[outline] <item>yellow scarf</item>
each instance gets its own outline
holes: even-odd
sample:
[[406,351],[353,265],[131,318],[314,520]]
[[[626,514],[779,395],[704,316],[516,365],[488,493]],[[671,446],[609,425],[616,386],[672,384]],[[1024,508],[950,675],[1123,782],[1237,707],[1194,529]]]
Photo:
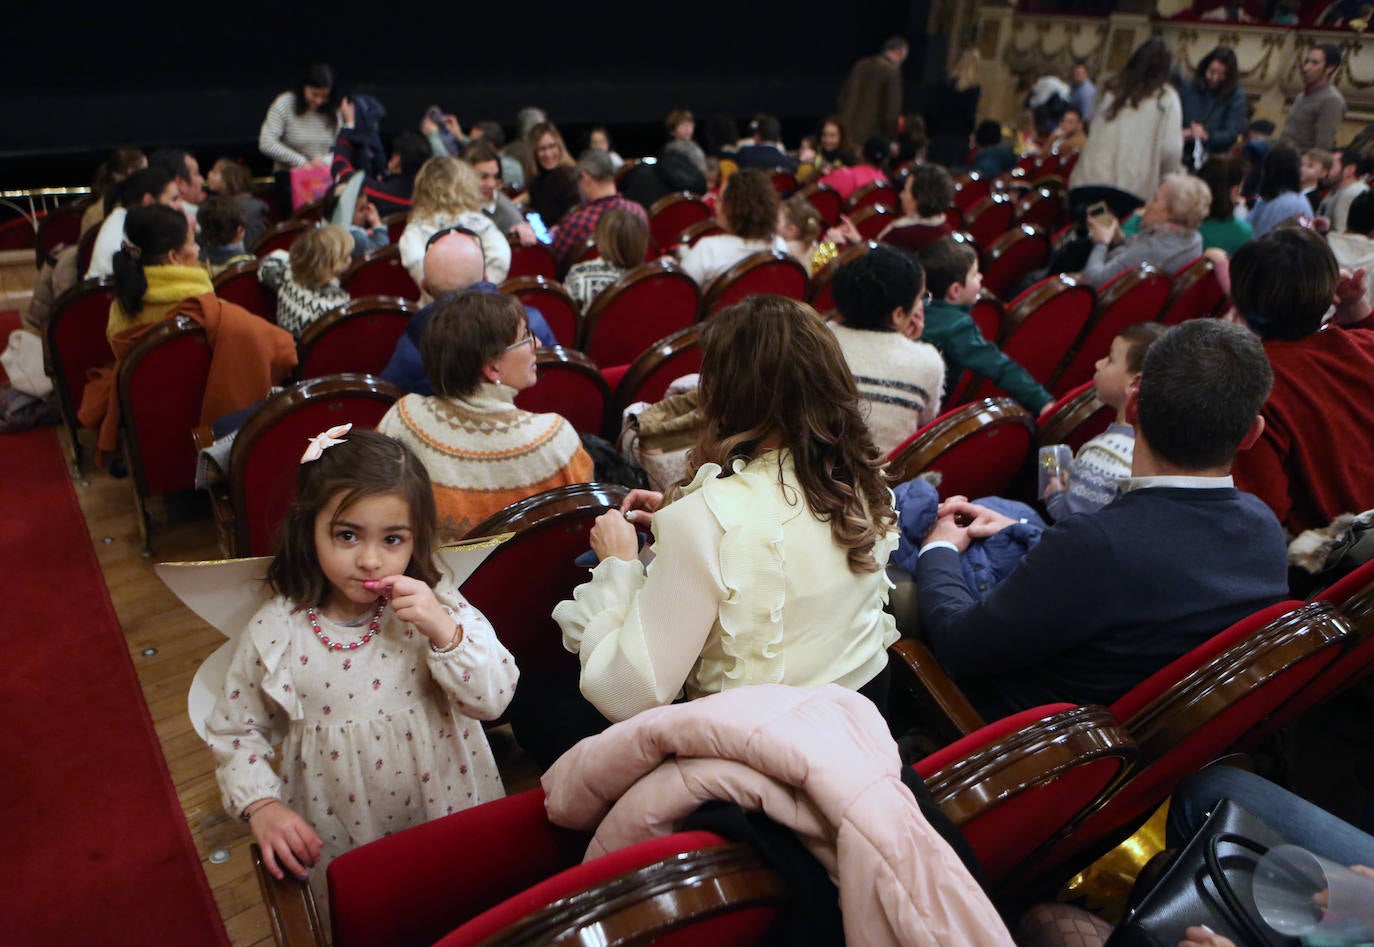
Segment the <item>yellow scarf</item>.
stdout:
[[162,321],[184,299],[213,292],[213,286],[207,272],[199,266],[154,265],[143,267],[148,286],[143,298],[143,308],[136,316],[129,316],[118,300],[112,303],[107,328],[107,338],[134,326]]

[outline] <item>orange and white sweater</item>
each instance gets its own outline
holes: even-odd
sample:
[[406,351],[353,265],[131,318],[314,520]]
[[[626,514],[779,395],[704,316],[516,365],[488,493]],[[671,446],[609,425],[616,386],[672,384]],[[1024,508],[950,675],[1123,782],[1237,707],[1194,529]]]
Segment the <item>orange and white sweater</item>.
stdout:
[[521,499],[560,486],[593,480],[593,464],[571,424],[558,414],[533,414],[514,406],[515,388],[484,383],[470,395],[459,399],[409,394],[391,407],[376,429],[409,445],[426,466],[433,484],[439,519],[440,540],[456,541],[489,516]]

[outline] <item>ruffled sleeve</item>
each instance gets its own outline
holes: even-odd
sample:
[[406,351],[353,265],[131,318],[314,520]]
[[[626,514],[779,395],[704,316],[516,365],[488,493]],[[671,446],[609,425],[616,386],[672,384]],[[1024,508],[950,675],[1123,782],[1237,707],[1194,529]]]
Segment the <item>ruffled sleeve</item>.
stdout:
[[207,739],[217,761],[216,775],[226,812],[237,817],[248,804],[262,798],[280,798],[282,782],[267,762],[275,756],[275,747],[284,739],[291,720],[303,717],[303,710],[291,683],[287,658],[292,620],[288,605],[279,599],[267,603],[252,619],[239,639],[226,677],[225,688],[207,722]]
[[624,720],[646,709],[672,702],[679,694],[712,631],[726,593],[717,567],[722,531],[695,488],[720,472],[716,465],[705,465],[683,497],[658,512],[654,517],[655,559],[647,569],[638,562],[607,558],[593,570],[591,580],[575,589],[573,597],[558,604],[552,615],[562,629],[565,647],[579,654],[582,670],[580,684],[583,695],[603,714],[613,721]]

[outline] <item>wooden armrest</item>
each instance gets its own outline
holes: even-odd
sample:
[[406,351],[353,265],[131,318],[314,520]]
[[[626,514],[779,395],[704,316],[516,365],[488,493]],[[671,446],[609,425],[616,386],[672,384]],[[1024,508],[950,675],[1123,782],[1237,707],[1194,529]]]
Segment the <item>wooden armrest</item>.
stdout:
[[215,439],[213,433],[212,428],[208,425],[201,425],[192,429],[192,437],[197,453],[213,445]]
[[934,713],[936,724],[956,739],[974,732],[986,724],[961,690],[954,683],[922,642],[913,638],[902,638],[889,649],[896,660],[892,662],[899,681],[925,709]]
[[328,942],[317,912],[309,884],[298,880],[288,874],[284,879],[278,880],[271,875],[264,864],[260,847],[254,842],[250,847],[255,869],[273,931],[274,940],[279,947],[327,947]]

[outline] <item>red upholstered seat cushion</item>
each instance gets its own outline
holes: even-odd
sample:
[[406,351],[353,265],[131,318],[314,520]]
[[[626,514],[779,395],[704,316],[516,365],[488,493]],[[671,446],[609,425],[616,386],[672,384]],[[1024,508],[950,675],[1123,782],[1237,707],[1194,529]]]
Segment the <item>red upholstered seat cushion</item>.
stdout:
[[1072,703],[1053,703],[1026,710],[990,723],[957,741],[914,763],[913,768],[924,778],[928,778],[940,770],[1003,737],[1016,732],[1035,722],[1074,707]]
[[[439,941],[436,947],[455,947],[479,942],[554,901],[632,870],[674,855],[722,844],[726,841],[710,832],[682,832],[649,840],[570,868],[542,881],[511,897],[464,924]],[[520,847],[503,843],[499,848],[488,851],[508,853],[507,857],[520,858]]]
[[334,947],[370,947],[381,943],[393,947],[425,947],[499,902],[575,864],[581,858],[589,837],[550,825],[545,814],[543,789],[534,789],[448,816],[365,845],[337,857],[328,868]]

